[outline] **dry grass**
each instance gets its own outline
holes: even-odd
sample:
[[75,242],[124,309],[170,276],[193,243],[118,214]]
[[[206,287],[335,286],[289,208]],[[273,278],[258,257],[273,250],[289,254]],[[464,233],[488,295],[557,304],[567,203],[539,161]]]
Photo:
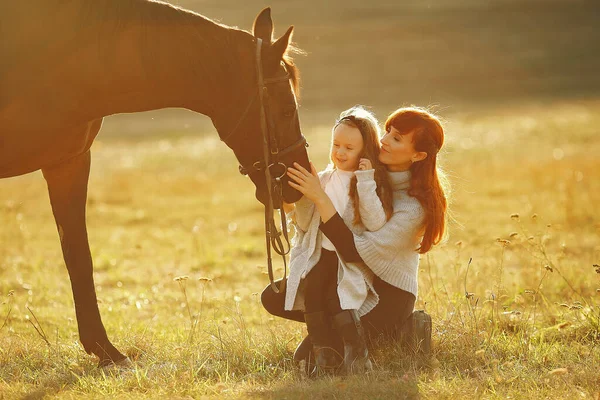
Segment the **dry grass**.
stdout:
[[[164,135],[142,139],[104,139],[94,145],[88,221],[101,311],[109,334],[117,346],[136,360],[135,370],[104,372],[79,348],[72,298],[41,173],[1,181],[0,204],[0,398],[192,398],[205,397],[288,398],[530,398],[597,398],[600,388],[600,277],[594,264],[600,264],[600,224],[595,206],[600,203],[600,175],[595,157],[600,149],[598,101],[513,109],[492,109],[486,112],[447,115],[448,144],[442,160],[454,188],[449,241],[421,259],[419,307],[427,309],[434,319],[435,362],[425,368],[393,346],[375,352],[376,372],[366,376],[305,381],[297,373],[291,360],[292,350],[304,333],[302,325],[272,318],[260,306],[258,294],[266,283],[261,208],[253,197],[253,186],[238,174],[234,157],[212,134],[206,137]],[[315,163],[325,166],[329,126],[305,126]],[[45,334],[46,342],[32,325]]]

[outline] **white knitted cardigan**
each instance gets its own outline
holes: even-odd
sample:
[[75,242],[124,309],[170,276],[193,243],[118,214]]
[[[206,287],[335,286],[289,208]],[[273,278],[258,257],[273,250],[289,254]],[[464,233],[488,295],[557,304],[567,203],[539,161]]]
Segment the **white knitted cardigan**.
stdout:
[[[406,194],[410,184],[410,171],[389,173],[394,193],[394,212],[392,217],[380,230],[373,232],[367,231],[361,226],[354,226],[352,222],[354,213],[351,201],[342,215],[342,219],[353,233],[356,247],[365,264],[344,263],[338,255],[340,262],[338,270],[338,290],[342,309],[357,309],[360,316],[369,312],[378,303],[378,297],[372,286],[373,273],[389,284],[409,292],[418,297],[418,273],[419,255],[417,249],[422,238],[421,233],[424,217],[424,211],[418,200]],[[321,252],[320,216],[311,201],[303,197],[296,205],[295,216],[296,233],[293,239],[293,246],[290,258],[290,275],[287,283],[285,310],[303,309],[304,302],[302,284],[302,279],[319,260]],[[374,193],[373,184],[361,184],[373,178],[357,174],[359,191],[368,186]],[[324,171],[320,176],[322,184],[330,177],[330,171]],[[376,207],[360,208],[361,214],[370,210],[378,211]],[[361,201],[362,204],[375,204]],[[363,296],[366,288],[367,294]]]
[[[323,235],[319,228],[321,218],[313,203],[304,197],[296,203],[295,212],[288,214],[296,231],[292,243],[293,247],[290,256],[290,272],[286,288],[285,310],[304,310],[304,279],[320,259],[321,255]],[[378,303],[378,297],[373,288],[373,273],[362,263],[345,263],[338,253],[337,284],[337,291],[340,298],[340,305],[342,309],[357,309],[360,316],[366,314]],[[385,214],[381,202],[376,193],[376,184],[374,180],[374,170],[356,171],[360,211],[366,210],[361,216],[361,224],[353,225],[354,209],[350,200],[342,213],[347,216],[346,225],[354,232],[361,232],[365,230],[365,226],[374,230],[381,228],[385,222]],[[327,170],[319,173],[322,188],[328,184],[335,170]]]

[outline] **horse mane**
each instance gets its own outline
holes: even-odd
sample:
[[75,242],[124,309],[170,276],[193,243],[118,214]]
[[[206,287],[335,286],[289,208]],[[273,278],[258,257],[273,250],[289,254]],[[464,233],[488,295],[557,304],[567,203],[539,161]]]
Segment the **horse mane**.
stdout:
[[290,80],[292,85],[293,91],[298,99],[300,95],[300,73],[298,68],[295,64],[291,55],[291,54],[296,53],[301,53],[301,50],[294,46],[290,45],[287,50],[283,57],[283,61],[288,72],[290,76]]

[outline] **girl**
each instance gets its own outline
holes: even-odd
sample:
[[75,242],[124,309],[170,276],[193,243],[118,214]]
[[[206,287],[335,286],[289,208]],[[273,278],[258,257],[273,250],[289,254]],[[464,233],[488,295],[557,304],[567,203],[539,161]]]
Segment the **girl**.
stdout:
[[[331,317],[344,342],[344,365],[346,370],[362,370],[368,363],[368,354],[359,317],[369,312],[377,302],[377,296],[373,288],[373,273],[362,263],[345,263],[340,259],[332,242],[319,232],[320,216],[313,203],[306,199],[296,203],[295,211],[287,215],[294,221],[296,233],[290,258],[290,274],[287,285],[285,304],[285,310],[302,310],[312,342],[317,367],[326,369],[336,366],[335,353],[332,349]],[[365,231],[378,231],[392,215],[392,192],[385,167],[378,159],[379,151],[379,130],[377,121],[371,113],[360,107],[354,107],[343,112],[333,128],[330,157],[331,163],[327,169],[319,174],[320,184],[331,200],[337,212],[348,216],[350,229],[358,233]]]

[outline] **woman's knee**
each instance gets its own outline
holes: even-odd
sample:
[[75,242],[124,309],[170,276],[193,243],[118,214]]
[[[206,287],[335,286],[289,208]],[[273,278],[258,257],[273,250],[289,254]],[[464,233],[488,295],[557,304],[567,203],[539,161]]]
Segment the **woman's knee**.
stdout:
[[283,297],[279,294],[274,292],[269,284],[262,292],[261,297],[261,302],[266,311],[273,315],[277,315],[279,310],[283,310],[284,300],[283,303],[279,297]]

